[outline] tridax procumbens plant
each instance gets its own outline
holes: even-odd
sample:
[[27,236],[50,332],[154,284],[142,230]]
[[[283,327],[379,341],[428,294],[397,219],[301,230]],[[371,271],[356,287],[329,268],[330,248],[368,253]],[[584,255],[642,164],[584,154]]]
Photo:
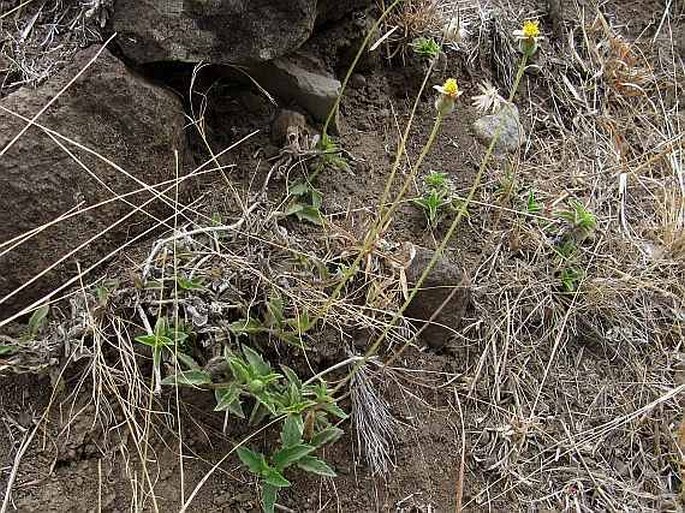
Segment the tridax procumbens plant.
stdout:
[[453,204],[453,200],[450,181],[446,173],[433,171],[424,178],[424,189],[421,196],[412,200],[413,204],[423,210],[430,228],[434,228],[437,224],[443,211]]
[[441,47],[439,43],[435,41],[435,39],[428,37],[419,37],[413,41],[410,45],[414,52],[418,56],[427,58],[432,60],[440,56],[441,51]]
[[[335,477],[335,472],[327,463],[313,454],[317,450],[338,440],[344,431],[333,425],[333,419],[344,420],[348,415],[339,408],[323,380],[310,384],[304,384],[293,370],[282,364],[280,374],[255,350],[243,343],[240,354],[226,349],[223,356],[226,372],[222,382],[215,382],[211,374],[196,364],[164,379],[161,384],[189,386],[214,390],[216,402],[215,411],[223,411],[254,426],[266,420],[281,426],[279,439],[268,455],[242,445],[237,448],[237,453],[242,463],[260,479],[263,511],[273,513],[279,489],[291,486],[284,474],[289,467],[295,466],[304,471],[327,477]],[[249,417],[245,412],[249,407]]]
[[294,317],[285,317],[285,305],[282,297],[278,295],[273,295],[266,304],[266,313],[263,319],[253,317],[236,321],[230,324],[229,328],[236,337],[247,336],[263,333],[273,336],[282,341],[297,347],[304,348],[303,335],[314,327],[315,321],[305,308],[299,308]]
[[584,274],[578,266],[579,253],[581,244],[591,237],[597,225],[596,216],[578,200],[570,200],[568,208],[557,212],[557,216],[563,223],[554,238],[554,247],[558,260],[559,276],[564,292],[575,292]]

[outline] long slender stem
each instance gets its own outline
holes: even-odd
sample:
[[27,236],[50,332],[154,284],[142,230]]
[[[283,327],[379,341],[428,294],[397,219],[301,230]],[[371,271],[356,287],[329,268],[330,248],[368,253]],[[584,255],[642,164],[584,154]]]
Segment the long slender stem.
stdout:
[[434,58],[431,62],[418,92],[411,110],[407,124],[400,140],[390,174],[386,182],[385,188],[379,204],[381,213],[383,207],[388,199],[393,182],[403,156],[405,152],[406,146],[415,115],[421,100],[424,90],[425,90],[434,67],[438,60]]
[[325,315],[332,304],[338,296],[349,279],[355,275],[362,260],[375,243],[377,236],[383,229],[399,206],[402,198],[411,184],[411,178],[415,176],[433,144],[441,126],[442,116],[438,113],[428,139],[419,156],[397,197],[390,207],[382,216],[380,220],[371,227],[367,233],[362,247],[354,261],[343,276],[324,306],[321,313],[315,319],[315,321],[319,319]]
[[366,35],[361,46],[357,52],[346,74],[342,83],[340,92],[337,97],[329,113],[322,130],[323,138],[327,135],[328,126],[338,111],[341,100],[350,78],[355,69],[358,62],[364,50],[367,48],[372,36],[376,33],[380,25],[387,16],[402,0],[395,0],[392,4],[381,13],[381,15]]
[[[482,160],[466,199],[430,261],[412,289],[407,299],[393,317],[377,340],[366,352],[366,357],[373,356],[382,342],[386,339],[389,332],[401,317],[406,309],[413,300],[447,246],[464,216],[480,185],[481,180],[488,163],[493,153],[502,131],[502,123],[500,122]],[[512,101],[517,91],[526,66],[529,55],[524,54],[520,63],[516,77],[508,101]],[[402,348],[386,363],[389,364],[414,340],[415,336],[403,344]],[[353,373],[362,362],[350,372]]]
[[411,179],[415,177],[418,173],[425,158],[433,145],[442,124],[443,116],[438,113],[427,141],[422,150],[416,162],[410,172],[395,200],[391,204],[389,209],[382,217],[381,221],[378,225],[378,231],[382,232],[401,203],[403,198],[411,184]]

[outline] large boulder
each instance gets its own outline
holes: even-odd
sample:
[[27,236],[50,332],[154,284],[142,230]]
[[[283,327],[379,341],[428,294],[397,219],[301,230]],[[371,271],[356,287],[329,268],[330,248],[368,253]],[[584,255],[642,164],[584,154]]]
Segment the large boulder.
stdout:
[[[182,163],[185,149],[182,105],[176,97],[130,73],[119,60],[106,51],[40,115],[36,122],[54,132],[49,134],[34,125],[14,141],[28,123],[12,113],[31,118],[52,100],[58,93],[96,54],[101,47],[92,47],[79,53],[71,64],[38,89],[24,88],[0,100],[0,199],[0,321],[63,283],[74,275],[76,260],[84,269],[122,244],[126,239],[152,226],[166,211],[165,205],[147,189],[88,210],[88,207],[145,187],[137,179],[150,186],[175,178],[175,150],[179,150]],[[6,301],[3,298],[97,234],[102,234],[78,252],[64,260],[63,264]],[[131,175],[127,176],[95,155],[61,139],[59,135],[69,138],[107,158]],[[17,237],[42,226],[40,231],[19,246]],[[125,217],[150,199],[144,210],[130,217]],[[77,214],[58,222],[47,224],[68,213]],[[109,230],[120,219],[120,224]]]
[[117,0],[107,26],[109,31],[118,33],[117,41],[125,56],[140,65],[158,61],[180,61],[191,62],[204,61],[216,64],[243,64],[268,61],[283,55],[297,48],[308,39],[313,30],[317,12],[317,0]]
[[287,54],[298,48],[311,36],[316,23],[322,24],[338,20],[354,11],[372,4],[372,0],[117,0],[106,28],[107,32],[118,34],[117,41],[124,55],[137,65],[161,61],[207,62],[215,64],[254,64],[269,61]]

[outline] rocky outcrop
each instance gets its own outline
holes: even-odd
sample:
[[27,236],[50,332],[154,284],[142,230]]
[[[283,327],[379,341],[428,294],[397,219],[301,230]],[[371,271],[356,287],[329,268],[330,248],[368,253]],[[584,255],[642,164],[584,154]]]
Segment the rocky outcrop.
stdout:
[[317,0],[117,0],[107,27],[108,31],[118,33],[117,41],[124,55],[138,65],[159,61],[209,62],[215,64],[242,64],[269,61],[296,49],[309,38],[313,30],[317,12]]
[[117,0],[106,28],[109,33],[118,33],[117,42],[125,56],[137,65],[160,61],[208,62],[214,64],[252,64],[270,61],[296,50],[311,36],[316,23],[321,24],[332,22],[372,4],[372,0]]
[[[341,84],[337,79],[325,71],[323,64],[313,57],[305,53],[297,52],[288,56],[257,66],[250,70],[250,74],[268,91],[288,103],[295,104],[306,110],[316,122],[323,124],[330,112],[340,92]],[[337,117],[331,127],[333,131],[337,131]]]
[[374,0],[319,0],[318,5],[317,24],[329,23],[340,19],[355,11],[363,10],[365,8],[374,3]]
[[[27,126],[26,118],[33,118],[98,53],[100,47],[92,47],[78,54],[71,65],[38,89],[24,88],[0,100],[0,207],[0,319],[44,295],[74,275],[76,260],[84,269],[119,246],[127,238],[155,224],[167,210],[143,184],[154,185],[175,177],[174,150],[179,150],[182,162],[185,146],[182,105],[174,96],[131,74],[120,61],[106,51],[52,103],[36,121],[51,132],[32,126],[15,141],[16,136]],[[84,248],[69,256],[57,268],[4,301],[6,296],[82,244]],[[31,238],[20,244],[20,236],[38,228]],[[133,205],[142,205],[149,200],[153,201],[144,207],[145,213],[137,212]],[[98,157],[94,152],[120,166],[119,170]],[[66,138],[92,150],[88,152],[70,142]],[[108,202],[94,208],[87,209],[102,202]],[[143,189],[122,198],[115,198]]]

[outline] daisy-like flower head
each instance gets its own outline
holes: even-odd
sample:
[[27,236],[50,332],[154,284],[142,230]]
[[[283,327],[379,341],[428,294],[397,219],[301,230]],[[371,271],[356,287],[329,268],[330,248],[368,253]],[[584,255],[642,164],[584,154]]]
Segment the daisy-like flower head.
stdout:
[[539,37],[541,35],[539,27],[539,21],[535,20],[526,20],[523,25],[522,31],[525,38],[532,39]]
[[433,87],[443,95],[452,98],[453,100],[459,97],[463,93],[459,89],[456,79],[452,78],[448,78],[443,85],[434,85]]
[[539,41],[543,39],[539,25],[539,21],[535,20],[526,20],[520,30],[513,31],[513,34],[519,42],[519,48],[522,53],[526,53],[529,55],[533,55],[537,50]]
[[448,78],[443,85],[435,85],[432,87],[440,93],[434,104],[440,115],[445,115],[451,112],[454,108],[454,102],[463,93],[459,88],[456,79],[452,78]]
[[488,81],[484,81],[479,85],[480,95],[472,97],[472,105],[485,114],[490,111],[494,114],[500,110],[502,106],[506,101],[499,93],[498,89]]

